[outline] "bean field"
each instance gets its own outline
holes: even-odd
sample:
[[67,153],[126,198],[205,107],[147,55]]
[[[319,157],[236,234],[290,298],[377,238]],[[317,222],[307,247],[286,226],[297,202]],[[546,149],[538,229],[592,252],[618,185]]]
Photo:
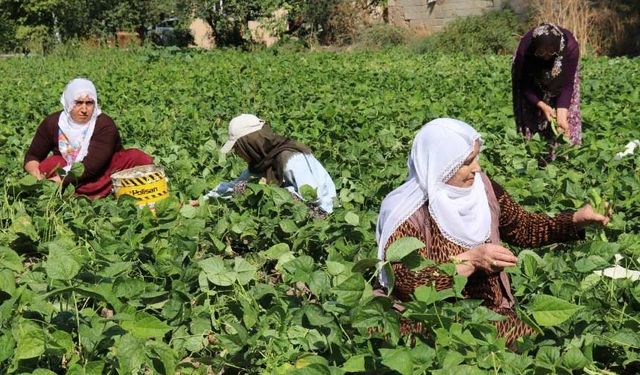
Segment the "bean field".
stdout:
[[[581,61],[583,134],[582,147],[558,146],[558,160],[543,168],[537,165],[547,146],[537,137],[527,143],[516,132],[511,105],[510,56],[419,55],[401,49],[382,52],[191,51],[131,50],[96,50],[62,56],[0,59],[0,309],[0,374],[344,374],[348,373],[453,374],[634,374],[640,372],[640,281],[615,279],[593,273],[616,265],[640,271],[640,152],[616,159],[629,141],[640,138],[640,59],[585,58]],[[470,123],[485,139],[480,161],[483,170],[530,211],[552,214],[580,207],[596,194],[614,203],[613,221],[603,230],[587,230],[585,241],[533,249],[511,248],[519,257],[518,267],[509,270],[519,315],[539,332],[518,342],[518,351],[509,351],[491,323],[500,317],[475,301],[458,298],[466,280],[459,277],[453,289],[438,291],[423,286],[401,314],[424,323],[429,333],[416,338],[399,335],[399,316],[390,297],[373,295],[374,280],[384,264],[376,259],[375,225],[381,199],[406,179],[406,162],[413,137],[423,123],[438,117],[453,117]],[[156,204],[155,213],[126,199],[88,200],[49,182],[38,182],[22,170],[22,160],[38,124],[47,115],[61,109],[59,98],[66,83],[79,75],[95,82],[101,109],[116,121],[126,147],[140,147],[166,169],[172,196]],[[242,113],[254,113],[267,120],[275,131],[308,144],[337,184],[339,205],[327,219],[317,219],[284,189],[250,183],[244,193],[228,200],[214,199],[193,208],[184,202],[197,198],[219,182],[236,177],[246,165],[239,157],[219,154],[230,118]],[[441,265],[443,272],[452,272],[452,265]]]

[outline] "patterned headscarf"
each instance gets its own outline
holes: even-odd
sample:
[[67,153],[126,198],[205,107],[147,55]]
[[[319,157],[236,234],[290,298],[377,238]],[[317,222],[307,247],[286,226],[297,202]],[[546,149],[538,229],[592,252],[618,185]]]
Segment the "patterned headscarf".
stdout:
[[[543,91],[556,95],[559,93],[563,85],[563,77],[562,73],[564,56],[566,44],[566,39],[564,34],[560,28],[556,25],[551,23],[544,23],[533,29],[531,43],[529,49],[529,54],[533,56],[534,63],[532,69],[535,81]],[[539,57],[543,52],[551,52],[555,56],[550,60],[545,60]]]

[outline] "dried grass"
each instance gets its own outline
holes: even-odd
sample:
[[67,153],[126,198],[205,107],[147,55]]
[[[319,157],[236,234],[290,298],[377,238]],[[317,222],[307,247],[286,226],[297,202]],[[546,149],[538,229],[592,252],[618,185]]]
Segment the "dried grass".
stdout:
[[616,47],[622,43],[626,36],[626,25],[619,13],[605,5],[594,6],[590,0],[532,0],[531,7],[533,12],[532,20],[535,25],[544,22],[551,22],[559,25],[571,31],[581,45],[581,51],[589,51],[596,54],[607,54],[612,52]]

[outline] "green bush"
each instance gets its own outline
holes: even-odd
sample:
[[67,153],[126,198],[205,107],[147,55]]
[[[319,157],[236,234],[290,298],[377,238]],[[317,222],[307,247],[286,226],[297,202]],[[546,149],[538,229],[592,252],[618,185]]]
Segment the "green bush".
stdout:
[[518,36],[524,32],[524,26],[511,10],[501,10],[499,11],[491,11],[479,16],[474,16],[457,19],[448,24],[443,32],[431,35],[417,42],[415,48],[418,53],[435,52],[459,52],[469,54],[512,54],[518,44]]
[[15,39],[15,30],[16,26],[14,22],[4,15],[5,14],[0,13],[0,52],[13,52],[17,47],[17,42]]
[[370,49],[383,49],[406,44],[408,37],[407,29],[386,24],[376,24],[360,31],[356,39],[356,44],[362,47]]

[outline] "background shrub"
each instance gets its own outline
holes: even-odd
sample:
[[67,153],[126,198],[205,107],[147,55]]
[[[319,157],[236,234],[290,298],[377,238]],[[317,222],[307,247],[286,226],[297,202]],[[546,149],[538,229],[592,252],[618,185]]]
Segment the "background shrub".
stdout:
[[357,36],[356,43],[361,47],[375,49],[383,49],[405,44],[409,37],[409,31],[405,28],[384,24],[376,24],[361,30]]
[[524,26],[511,10],[501,10],[499,11],[491,11],[479,16],[472,16],[454,20],[445,27],[444,32],[434,34],[423,39],[417,43],[416,48],[418,53],[433,52],[442,52],[446,53],[457,52],[472,54],[511,54],[517,46],[519,37],[524,31]]

